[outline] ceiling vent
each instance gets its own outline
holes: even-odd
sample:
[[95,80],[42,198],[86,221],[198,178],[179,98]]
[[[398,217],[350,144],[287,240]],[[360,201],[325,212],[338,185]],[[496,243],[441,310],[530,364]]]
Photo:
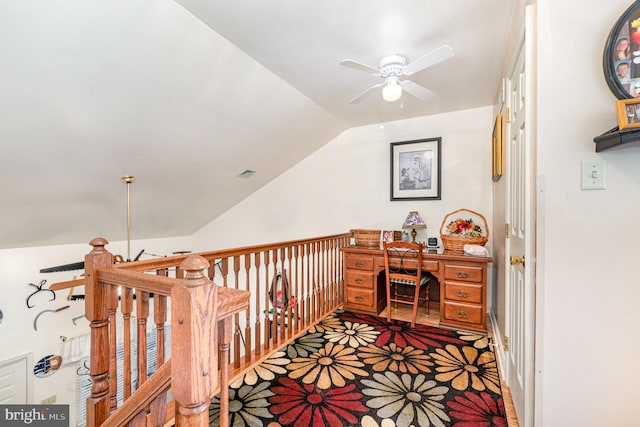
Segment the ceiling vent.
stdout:
[[245,179],[249,178],[255,174],[256,172],[253,170],[246,169],[241,173],[238,175],[236,176],[240,178],[245,178]]

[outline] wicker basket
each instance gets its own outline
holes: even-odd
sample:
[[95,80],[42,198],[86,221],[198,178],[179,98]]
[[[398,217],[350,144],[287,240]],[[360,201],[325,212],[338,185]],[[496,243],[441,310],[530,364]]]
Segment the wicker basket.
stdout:
[[356,246],[369,247],[373,247],[380,248],[381,230],[361,229],[352,229],[351,231],[354,237]]
[[[463,249],[465,244],[470,244],[483,246],[488,242],[489,232],[488,224],[485,217],[480,213],[467,209],[459,209],[446,215],[443,220],[440,229],[440,234],[445,250],[458,254],[463,254],[464,250]],[[445,225],[459,217],[469,217],[463,213],[472,215],[482,219],[484,226],[483,230],[486,234],[482,236],[467,236],[446,234],[443,232]]]

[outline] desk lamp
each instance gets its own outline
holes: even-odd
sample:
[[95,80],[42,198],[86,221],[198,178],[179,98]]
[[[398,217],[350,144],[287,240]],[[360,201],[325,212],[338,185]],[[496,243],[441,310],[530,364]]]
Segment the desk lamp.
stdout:
[[416,237],[417,233],[416,229],[426,229],[427,227],[424,221],[421,217],[417,211],[411,211],[406,218],[403,225],[403,229],[412,229],[411,233],[412,239],[412,243],[416,243]]

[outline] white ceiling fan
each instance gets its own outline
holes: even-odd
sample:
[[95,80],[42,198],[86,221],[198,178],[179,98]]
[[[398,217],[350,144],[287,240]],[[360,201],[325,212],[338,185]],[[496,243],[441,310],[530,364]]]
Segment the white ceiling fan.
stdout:
[[399,80],[403,76],[408,76],[451,58],[454,56],[454,50],[445,44],[437,49],[422,56],[411,62],[407,63],[406,57],[397,54],[388,56],[382,58],[377,68],[348,59],[341,61],[340,65],[362,71],[384,79],[384,82],[372,86],[349,101],[351,104],[356,103],[368,96],[379,88],[382,88],[382,95],[384,100],[391,102],[400,99],[403,89],[408,93],[423,101],[434,95],[432,91],[409,80]]

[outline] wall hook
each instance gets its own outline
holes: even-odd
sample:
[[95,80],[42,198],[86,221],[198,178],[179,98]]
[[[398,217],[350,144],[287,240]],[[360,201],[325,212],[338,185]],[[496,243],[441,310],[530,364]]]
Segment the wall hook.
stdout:
[[26,302],[28,308],[33,308],[34,306],[30,304],[30,298],[37,294],[37,293],[47,291],[52,293],[53,297],[48,301],[52,301],[56,299],[56,295],[54,291],[50,289],[43,288],[46,283],[46,279],[45,279],[41,281],[39,285],[36,285],[32,283],[28,284],[36,288],[36,291],[35,291],[28,296]]

